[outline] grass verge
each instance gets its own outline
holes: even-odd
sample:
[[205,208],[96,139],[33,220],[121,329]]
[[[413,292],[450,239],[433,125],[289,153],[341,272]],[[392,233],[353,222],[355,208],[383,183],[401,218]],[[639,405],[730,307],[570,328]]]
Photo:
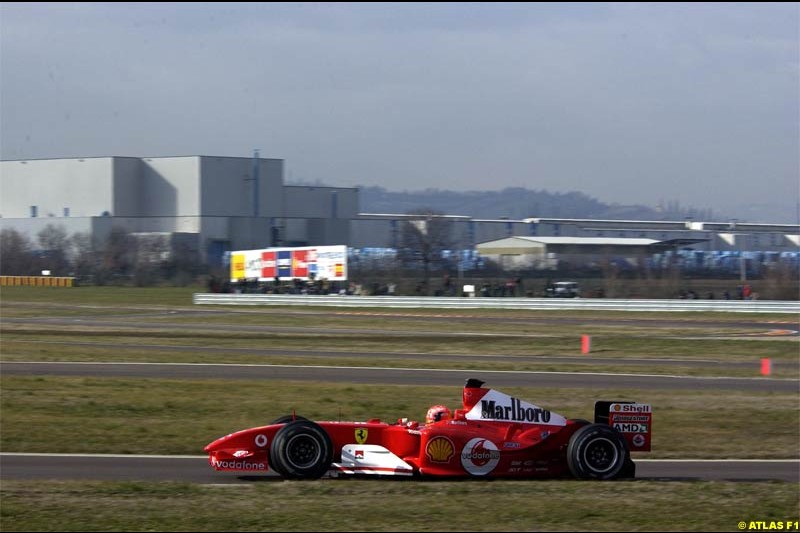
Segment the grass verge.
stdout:
[[[452,387],[361,385],[279,381],[238,381],[52,377],[3,376],[0,416],[2,450],[8,452],[111,453],[151,454],[201,454],[204,445],[233,431],[266,424],[269,420],[294,411],[313,420],[364,420],[375,417],[394,422],[399,416],[420,420],[429,406],[440,402],[454,407],[460,404],[460,383]],[[628,390],[545,389],[517,387],[503,390],[568,417],[592,419],[594,400],[634,400],[653,404],[654,413],[652,458],[794,458],[800,456],[799,408],[795,394],[712,391],[689,392]]]
[[520,531],[543,530],[580,531],[735,531],[741,521],[785,522],[798,520],[798,485],[790,483],[675,482],[641,481],[602,483],[571,481],[445,481],[415,482],[371,480],[321,480],[310,482],[267,482],[236,486],[201,486],[171,483],[56,482],[34,486],[29,483],[5,482],[0,490],[3,503],[0,512],[4,531],[465,531]]

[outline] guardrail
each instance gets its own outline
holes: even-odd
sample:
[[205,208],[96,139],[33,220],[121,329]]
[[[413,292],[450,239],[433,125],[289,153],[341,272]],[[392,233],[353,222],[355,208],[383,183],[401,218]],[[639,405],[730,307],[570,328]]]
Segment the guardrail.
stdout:
[[622,299],[569,299],[553,298],[431,297],[364,296],[340,295],[224,294],[208,293],[196,293],[193,297],[193,304],[236,305],[313,306],[354,307],[482,309],[566,310],[660,311],[671,311],[675,312],[696,311],[767,313],[800,313],[800,301],[734,300],[666,300]]

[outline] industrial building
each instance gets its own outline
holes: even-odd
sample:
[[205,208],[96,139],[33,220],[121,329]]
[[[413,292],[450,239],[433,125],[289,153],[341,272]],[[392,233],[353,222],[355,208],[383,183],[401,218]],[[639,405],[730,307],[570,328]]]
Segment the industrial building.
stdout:
[[[543,218],[486,220],[457,214],[435,215],[360,213],[358,188],[285,185],[283,160],[257,157],[250,158],[203,156],[153,157],[103,157],[64,159],[14,160],[0,162],[0,229],[14,228],[35,242],[37,233],[50,224],[62,226],[68,234],[87,233],[100,250],[115,227],[142,239],[158,235],[196,251],[201,262],[212,265],[223,263],[227,251],[281,246],[342,245],[360,249],[398,248],[403,227],[410,221],[421,227],[433,218],[447,222],[450,246],[454,251],[475,250],[490,254],[503,239],[518,237],[528,239],[506,242],[527,247],[527,255],[541,258],[590,252],[604,239],[610,239],[632,256],[678,248],[717,253],[770,252],[797,256],[800,251],[800,224],[760,224],[733,222],[606,220]],[[602,250],[609,251],[610,242],[604,242]]]
[[[800,252],[800,224],[767,224],[735,222],[659,221],[578,219],[556,218],[530,218],[518,220],[500,219],[480,219],[455,215],[430,215],[369,214],[361,213],[351,232],[353,247],[396,247],[403,222],[409,220],[431,218],[445,218],[451,226],[452,241],[455,247],[462,249],[475,247],[481,243],[512,237],[546,237],[638,239],[648,239],[699,251],[742,252]],[[670,246],[662,246],[662,251]]]
[[646,238],[604,237],[522,237],[516,236],[478,244],[476,248],[480,256],[494,261],[505,269],[513,270],[528,269],[555,269],[560,265],[569,264],[581,265],[593,261],[601,261],[605,258],[623,258],[629,263],[634,265],[657,253],[673,250],[680,247],[696,243],[688,240],[670,241],[660,241]]
[[177,235],[200,255],[201,261],[211,264],[220,263],[226,251],[279,245],[340,244],[349,242],[349,221],[358,215],[358,190],[353,188],[284,186],[284,161],[278,159],[197,156],[144,158],[112,157],[0,161],[0,228],[14,228],[35,241],[36,234],[49,224],[62,225],[68,234],[88,233],[96,247],[102,248],[114,227],[141,237],[154,234]]

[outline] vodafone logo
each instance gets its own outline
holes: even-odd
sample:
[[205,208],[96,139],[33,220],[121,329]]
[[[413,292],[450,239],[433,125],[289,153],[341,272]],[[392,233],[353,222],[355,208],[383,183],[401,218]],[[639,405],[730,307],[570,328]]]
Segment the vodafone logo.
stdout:
[[269,470],[265,462],[257,462],[253,463],[245,461],[229,460],[219,460],[213,457],[211,459],[211,466],[219,470],[257,470],[264,471]]
[[468,473],[478,476],[486,475],[492,472],[498,464],[500,458],[500,454],[499,450],[495,444],[487,439],[479,438],[472,438],[464,447],[461,453],[461,463],[463,467]]

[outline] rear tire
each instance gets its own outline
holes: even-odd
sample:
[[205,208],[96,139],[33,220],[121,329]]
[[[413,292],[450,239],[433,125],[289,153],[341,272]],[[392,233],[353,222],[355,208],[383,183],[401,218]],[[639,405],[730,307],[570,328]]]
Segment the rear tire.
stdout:
[[288,423],[275,434],[269,454],[269,460],[274,470],[284,477],[292,479],[317,479],[327,472],[333,460],[333,447],[330,437],[318,424],[307,420],[296,420]]
[[621,474],[626,463],[630,461],[627,445],[623,437],[616,431],[607,425],[599,424],[590,424],[577,430],[570,439],[567,451],[567,461],[571,473],[578,479],[594,479],[603,480],[614,479]]

